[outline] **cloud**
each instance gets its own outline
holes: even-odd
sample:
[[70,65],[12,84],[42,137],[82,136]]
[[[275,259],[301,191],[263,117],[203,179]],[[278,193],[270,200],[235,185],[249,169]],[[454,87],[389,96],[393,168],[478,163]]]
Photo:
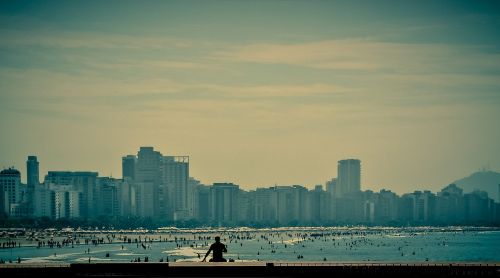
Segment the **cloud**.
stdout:
[[[284,106],[297,111],[303,111],[299,107],[302,99],[316,97],[337,96],[339,101],[347,101],[350,93],[355,92],[353,88],[348,88],[330,83],[307,83],[292,85],[286,84],[250,85],[229,85],[218,83],[185,83],[167,78],[148,78],[136,80],[119,80],[105,76],[94,75],[90,76],[82,75],[78,76],[50,71],[34,70],[0,70],[0,80],[4,80],[0,97],[3,109],[17,112],[43,116],[59,116],[63,114],[74,115],[83,118],[91,118],[110,113],[125,113],[155,116],[176,113],[186,113],[204,119],[208,114],[210,118],[229,113],[247,113],[269,115],[274,115],[279,111],[283,111]],[[314,111],[319,112],[320,108],[316,107]],[[289,105],[292,101],[296,105]]]
[[40,47],[67,48],[67,49],[76,48],[107,49],[154,49],[177,48],[188,48],[193,47],[192,41],[166,37],[156,36],[138,36],[92,32],[72,32],[57,30],[40,30],[36,31],[26,30],[16,30],[0,29],[0,33],[2,37],[0,41],[0,46],[5,47],[33,46]]
[[[211,42],[199,41],[162,36],[152,36],[142,35],[136,36],[112,33],[75,31],[71,32],[51,29],[35,30],[4,29],[0,28],[0,49],[4,49],[6,54],[11,54],[9,60],[29,67],[45,69],[70,65],[71,69],[65,70],[80,73],[87,71],[100,70],[104,71],[115,70],[139,70],[143,71],[182,70],[221,70],[223,69],[212,60],[199,58],[197,53],[215,45]],[[9,67],[9,65],[1,65],[0,67]]]
[[351,41],[321,41],[319,42],[313,42],[297,44],[279,44],[259,43],[233,47],[226,51],[217,52],[215,56],[223,59],[244,62],[267,63],[278,63],[296,65],[300,65],[318,68],[336,68],[359,69],[373,69],[377,66],[369,61],[353,60],[357,51],[351,48],[355,45],[367,48],[366,44],[354,43]]
[[65,59],[70,62],[90,69],[109,70],[129,70],[131,69],[136,70],[159,71],[168,69],[185,70],[225,70],[219,66],[219,65],[205,61],[187,61],[168,59],[160,58],[152,60],[148,59],[115,58],[111,61],[105,61],[97,59],[93,57],[80,56],[72,54],[70,55],[65,55]]
[[[149,118],[187,114],[201,121],[210,121],[215,118],[221,121],[230,121],[248,113],[273,120],[275,125],[293,118],[293,123],[319,122],[333,118],[347,122],[351,119],[365,119],[369,122],[387,119],[392,113],[401,117],[422,117],[416,110],[427,107],[431,110],[456,103],[460,105],[469,104],[473,101],[483,103],[498,103],[499,97],[490,91],[500,86],[496,75],[475,73],[500,71],[499,54],[485,52],[479,47],[455,46],[436,44],[414,44],[392,43],[360,39],[315,41],[303,43],[223,43],[203,42],[199,44],[172,38],[151,37],[146,39],[113,34],[85,33],[79,34],[50,31],[48,37],[15,31],[12,40],[0,41],[0,45],[41,46],[52,48],[101,48],[113,51],[63,51],[52,53],[44,60],[51,61],[52,55],[80,71],[51,70],[50,63],[46,69],[14,69],[6,67],[0,71],[1,88],[3,92],[0,96],[5,108],[23,113],[30,110],[43,116],[43,111],[54,111],[54,115],[77,114],[81,117],[90,118],[108,113],[136,113]],[[270,78],[254,77],[259,68],[285,77],[292,71],[291,82]],[[173,51],[170,57],[165,49],[170,47],[189,48],[193,47],[195,51]],[[285,67],[268,67],[271,63]],[[212,74],[216,69],[225,72]],[[224,76],[229,71],[232,75]]]
[[379,73],[390,72],[395,74],[449,72],[458,72],[463,71],[472,72],[478,68],[482,70],[500,71],[500,55],[487,52],[488,46],[465,46],[438,44],[413,44],[382,42],[369,40],[353,39],[351,40],[333,40],[315,41],[303,43],[254,43],[230,47],[226,50],[218,51],[214,54],[213,58],[227,61],[240,62],[282,64],[329,70],[363,71]]
[[[150,94],[165,94],[165,97],[175,97],[174,94],[180,94],[190,92],[210,93],[210,97],[247,98],[286,97],[308,96],[337,93],[342,94],[355,91],[355,88],[346,87],[331,83],[305,83],[292,85],[286,84],[251,85],[228,85],[220,83],[213,83],[193,82],[189,83],[177,81],[168,77],[158,78],[145,78],[129,80],[123,80],[97,74],[87,75],[75,75],[44,70],[12,70],[2,69],[0,73],[0,78],[6,81],[3,85],[11,84],[23,88],[22,93],[15,93],[19,96],[34,97],[38,96],[55,97],[74,97],[135,96],[146,96]],[[15,94],[7,91],[4,94]],[[22,82],[22,80],[30,80],[30,82]]]

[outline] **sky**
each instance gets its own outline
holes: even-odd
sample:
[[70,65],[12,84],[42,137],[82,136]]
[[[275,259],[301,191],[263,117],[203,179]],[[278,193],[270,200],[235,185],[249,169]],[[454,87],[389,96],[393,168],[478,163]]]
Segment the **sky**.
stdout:
[[337,175],[337,160],[356,157],[362,161],[362,189],[378,190],[385,187],[399,193],[423,189],[436,190],[483,167],[500,171],[500,5],[498,1],[121,1],[76,1],[0,1],[0,167],[13,166],[21,170],[24,181],[27,155],[38,155],[42,177],[50,170],[78,170],[97,171],[103,176],[121,177],[121,156],[136,154],[140,146],[152,146],[165,155],[190,155],[190,175],[207,184],[226,181],[238,184],[244,189],[267,186],[300,184],[309,187],[324,183]]

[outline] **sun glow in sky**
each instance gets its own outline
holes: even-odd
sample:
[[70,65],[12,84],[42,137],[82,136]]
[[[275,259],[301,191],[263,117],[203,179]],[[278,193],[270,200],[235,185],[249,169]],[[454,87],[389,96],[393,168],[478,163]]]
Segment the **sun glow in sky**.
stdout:
[[310,187],[336,177],[338,159],[359,158],[362,162],[362,189],[388,188],[400,193],[421,189],[435,190],[484,166],[500,170],[500,6],[497,1],[1,1],[0,9],[0,166],[17,166],[25,176],[25,156],[35,154],[41,162],[41,177],[49,170],[91,170],[121,178],[121,156],[136,153],[140,146],[153,146],[165,155],[190,155],[190,174],[205,183],[231,181],[246,189],[262,186],[300,184]]

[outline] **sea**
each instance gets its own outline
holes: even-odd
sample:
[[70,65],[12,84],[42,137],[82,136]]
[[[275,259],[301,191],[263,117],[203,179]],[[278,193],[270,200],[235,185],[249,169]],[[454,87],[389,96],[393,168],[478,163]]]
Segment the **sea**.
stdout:
[[[293,262],[461,262],[500,262],[500,232],[499,228],[457,227],[412,227],[402,228],[380,227],[308,227],[304,228],[288,227],[269,229],[237,228],[226,228],[180,229],[168,227],[156,230],[115,230],[111,231],[83,230],[48,231],[34,239],[32,234],[29,241],[15,238],[22,243],[20,247],[0,249],[0,259],[6,262],[37,263],[139,262],[196,262],[202,260],[215,236],[219,235],[222,241],[227,247],[226,259],[238,262],[255,262],[259,261],[272,262],[280,261]],[[54,246],[38,246],[37,242],[51,240],[58,241],[63,238],[79,239],[78,243],[68,244],[60,247]],[[96,240],[101,239],[100,243],[92,243],[92,239]]]

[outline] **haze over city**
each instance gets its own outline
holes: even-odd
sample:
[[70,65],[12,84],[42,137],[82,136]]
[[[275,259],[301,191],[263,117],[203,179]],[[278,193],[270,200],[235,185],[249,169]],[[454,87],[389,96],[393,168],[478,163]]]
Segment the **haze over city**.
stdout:
[[247,189],[265,186],[300,184],[311,188],[336,176],[338,159],[357,158],[362,160],[361,185],[363,189],[390,189],[399,193],[422,189],[438,189],[483,167],[498,171],[500,167],[500,127],[499,123],[500,85],[500,10],[497,2],[469,1],[311,1],[217,1],[172,1],[143,3],[124,1],[0,2],[0,167],[14,166],[25,173],[26,156],[34,154],[39,157],[41,177],[51,170],[87,170],[121,178],[121,156],[136,152],[140,146],[152,146],[164,153],[190,156],[190,174],[205,183],[228,181]]
[[340,277],[358,275],[369,277],[497,277],[500,272],[500,53],[500,0],[40,0],[0,0],[0,277],[230,277]]

